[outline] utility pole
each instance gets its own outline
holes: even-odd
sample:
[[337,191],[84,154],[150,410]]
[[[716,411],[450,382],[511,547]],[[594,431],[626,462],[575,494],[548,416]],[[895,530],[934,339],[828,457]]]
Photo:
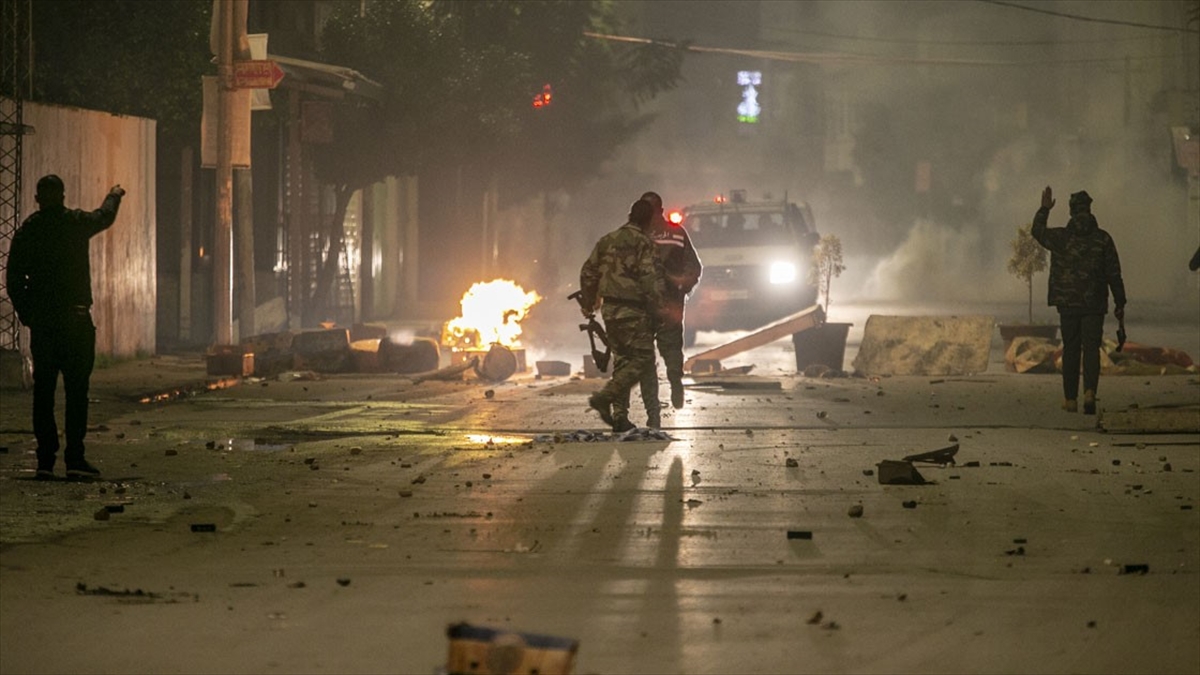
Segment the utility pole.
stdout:
[[232,343],[232,165],[232,140],[234,71],[234,0],[219,0],[218,99],[219,105],[216,180],[217,197],[214,248],[213,288],[214,294],[214,326],[216,345],[227,345]]

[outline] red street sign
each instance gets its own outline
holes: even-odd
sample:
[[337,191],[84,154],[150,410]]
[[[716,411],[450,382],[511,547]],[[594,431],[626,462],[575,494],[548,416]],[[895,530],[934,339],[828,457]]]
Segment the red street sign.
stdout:
[[234,89],[274,89],[285,75],[275,60],[267,60],[247,60],[234,62]]

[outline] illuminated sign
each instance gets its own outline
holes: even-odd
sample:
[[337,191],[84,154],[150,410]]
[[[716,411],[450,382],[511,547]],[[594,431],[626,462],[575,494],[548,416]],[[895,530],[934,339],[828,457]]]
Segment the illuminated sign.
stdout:
[[759,121],[759,116],[761,112],[761,107],[758,102],[758,89],[762,81],[762,73],[758,71],[739,71],[737,75],[737,83],[742,89],[742,99],[737,107],[738,121],[742,123],[755,124]]

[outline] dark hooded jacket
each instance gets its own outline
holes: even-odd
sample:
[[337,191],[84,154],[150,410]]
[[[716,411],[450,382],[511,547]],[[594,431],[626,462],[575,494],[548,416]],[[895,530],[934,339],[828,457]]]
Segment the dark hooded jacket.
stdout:
[[91,212],[59,206],[41,209],[30,216],[15,233],[10,246],[6,278],[7,290],[21,324],[33,327],[60,319],[74,308],[88,309],[92,304],[89,239],[113,225],[122,197],[110,193],[99,209]]
[[1107,314],[1110,288],[1115,307],[1125,307],[1126,298],[1118,254],[1111,236],[1099,227],[1095,217],[1088,211],[1075,212],[1065,227],[1057,228],[1046,227],[1050,208],[1040,208],[1033,220],[1032,235],[1051,255],[1048,288],[1048,305],[1056,306],[1062,313]]

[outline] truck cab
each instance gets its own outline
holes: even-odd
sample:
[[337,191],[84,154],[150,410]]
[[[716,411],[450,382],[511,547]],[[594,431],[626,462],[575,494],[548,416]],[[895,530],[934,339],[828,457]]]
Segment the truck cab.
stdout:
[[684,344],[691,347],[698,331],[725,331],[754,329],[815,304],[818,290],[808,280],[813,250],[819,241],[810,207],[806,203],[766,198],[760,201],[748,201],[744,190],[733,190],[728,198],[720,196],[712,201],[691,205],[680,210],[681,224],[689,234],[704,266],[702,278],[686,304]]

